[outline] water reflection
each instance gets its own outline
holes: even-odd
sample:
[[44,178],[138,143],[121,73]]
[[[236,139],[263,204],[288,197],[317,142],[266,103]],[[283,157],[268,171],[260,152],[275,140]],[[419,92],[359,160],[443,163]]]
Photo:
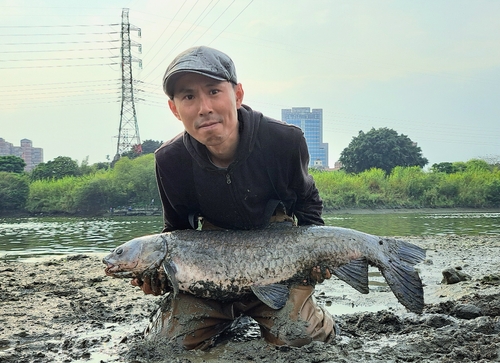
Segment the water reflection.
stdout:
[[445,235],[449,234],[464,235],[500,234],[500,213],[492,213],[494,212],[483,213],[479,212],[475,213],[468,213],[400,213],[378,214],[332,214],[324,216],[326,224],[355,229],[372,234],[384,236],[435,235]]
[[[98,252],[103,253],[134,237],[160,232],[162,225],[162,218],[157,216],[149,217],[78,218],[0,218],[0,258],[7,259],[25,258],[46,255],[57,255]],[[327,225],[350,228],[377,235],[385,236],[433,235],[455,234],[459,235],[500,234],[500,213],[479,213],[407,213],[363,214],[325,214],[324,218]]]
[[0,219],[0,257],[6,258],[29,257],[40,255],[59,255],[81,253],[105,252],[134,237],[148,234],[157,233],[161,230],[162,222],[161,217],[151,218],[131,217],[101,218],[6,218]]

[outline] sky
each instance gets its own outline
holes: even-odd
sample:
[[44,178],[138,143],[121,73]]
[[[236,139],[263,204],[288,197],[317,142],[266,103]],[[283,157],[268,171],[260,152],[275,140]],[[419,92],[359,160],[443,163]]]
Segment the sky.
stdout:
[[131,28],[135,106],[141,141],[148,140],[166,141],[183,131],[182,123],[171,114],[162,87],[162,78],[167,66],[179,52],[196,45],[206,45],[223,51],[234,60],[238,77],[245,91],[244,103],[270,117],[280,119],[282,109],[306,107],[323,109],[323,141],[329,143],[329,163],[331,167],[358,132],[387,127],[405,135],[418,144],[429,163],[464,161],[476,158],[497,162],[500,158],[500,12],[500,0],[377,1],[295,0],[136,0],[127,1],[0,0],[0,137],[18,147],[22,138],[30,139],[35,147],[43,147],[45,163],[59,156],[68,156],[80,163],[86,159],[90,164],[113,159],[116,154],[121,107],[120,34],[123,8],[128,8]]

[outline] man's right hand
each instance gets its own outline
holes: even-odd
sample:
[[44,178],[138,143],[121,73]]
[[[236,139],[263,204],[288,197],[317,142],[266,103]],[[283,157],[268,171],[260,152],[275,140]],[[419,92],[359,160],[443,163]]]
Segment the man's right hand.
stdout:
[[138,286],[142,289],[145,294],[152,294],[156,296],[165,294],[171,290],[168,284],[168,280],[162,268],[158,270],[154,270],[150,272],[146,272],[141,278],[136,278],[131,281],[132,286]]

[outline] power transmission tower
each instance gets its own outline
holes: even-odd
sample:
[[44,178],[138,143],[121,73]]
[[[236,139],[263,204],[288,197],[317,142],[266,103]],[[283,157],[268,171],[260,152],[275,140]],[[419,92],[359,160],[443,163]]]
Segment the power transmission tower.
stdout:
[[132,61],[138,61],[141,68],[141,60],[132,57],[131,50],[131,46],[137,46],[141,53],[141,44],[131,41],[130,36],[130,30],[138,31],[138,36],[141,37],[141,29],[129,24],[129,9],[125,7],[122,11],[121,38],[121,57],[122,61],[121,65],[122,73],[122,96],[120,120],[117,148],[116,154],[113,160],[113,163],[117,161],[123,153],[132,150],[139,155],[142,152],[134,100],[132,69]]

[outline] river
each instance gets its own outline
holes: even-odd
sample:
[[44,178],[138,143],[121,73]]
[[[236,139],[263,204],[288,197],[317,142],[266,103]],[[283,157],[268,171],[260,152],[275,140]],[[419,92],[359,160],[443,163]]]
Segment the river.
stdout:
[[[128,217],[81,218],[66,217],[0,218],[0,259],[26,259],[59,255],[86,253],[103,253],[132,238],[161,231],[162,225],[162,218],[158,216],[144,217]],[[384,236],[437,235],[454,234],[459,235],[500,234],[500,211],[438,212],[402,212],[362,213],[358,211],[351,213],[336,212],[324,214],[325,223],[329,225],[356,229],[367,233]]]

